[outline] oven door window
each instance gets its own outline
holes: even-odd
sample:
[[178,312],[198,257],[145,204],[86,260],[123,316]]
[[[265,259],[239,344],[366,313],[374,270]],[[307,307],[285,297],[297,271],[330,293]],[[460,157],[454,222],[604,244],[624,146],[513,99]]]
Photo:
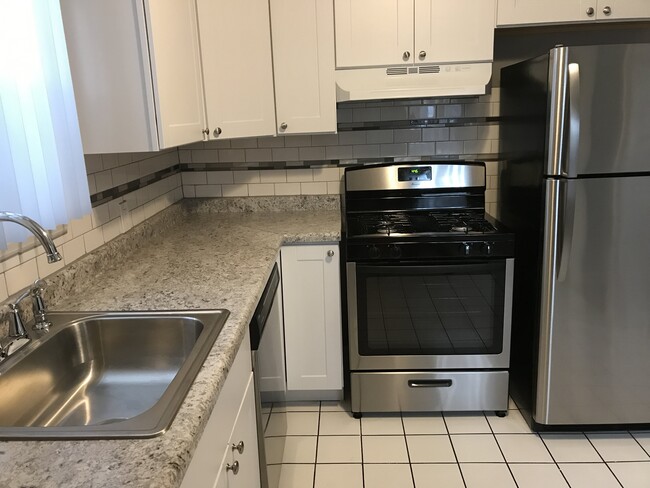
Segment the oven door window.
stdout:
[[367,356],[380,355],[445,355],[500,354],[503,349],[505,261],[483,263],[425,266],[357,266],[357,306],[359,354]]

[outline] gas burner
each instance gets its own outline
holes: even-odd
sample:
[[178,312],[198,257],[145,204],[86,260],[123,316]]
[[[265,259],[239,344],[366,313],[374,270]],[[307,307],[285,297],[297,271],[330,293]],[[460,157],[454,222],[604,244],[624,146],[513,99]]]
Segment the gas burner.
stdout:
[[467,233],[470,231],[470,227],[466,224],[462,223],[457,223],[459,224],[454,224],[450,229],[451,232],[454,232]]

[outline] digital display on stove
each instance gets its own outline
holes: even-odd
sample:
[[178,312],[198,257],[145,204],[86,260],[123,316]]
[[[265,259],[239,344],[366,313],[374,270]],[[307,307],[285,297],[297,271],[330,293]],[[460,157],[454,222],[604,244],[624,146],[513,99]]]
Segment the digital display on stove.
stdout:
[[432,170],[431,166],[418,166],[416,167],[402,167],[398,168],[398,181],[403,181],[407,182],[416,181],[432,181]]

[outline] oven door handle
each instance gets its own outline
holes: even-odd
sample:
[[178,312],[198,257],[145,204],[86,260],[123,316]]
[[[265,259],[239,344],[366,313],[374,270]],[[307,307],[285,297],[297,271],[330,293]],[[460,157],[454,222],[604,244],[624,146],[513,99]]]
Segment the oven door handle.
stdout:
[[419,380],[412,380],[408,380],[408,386],[411,388],[430,388],[451,387],[453,383],[451,379],[441,379]]

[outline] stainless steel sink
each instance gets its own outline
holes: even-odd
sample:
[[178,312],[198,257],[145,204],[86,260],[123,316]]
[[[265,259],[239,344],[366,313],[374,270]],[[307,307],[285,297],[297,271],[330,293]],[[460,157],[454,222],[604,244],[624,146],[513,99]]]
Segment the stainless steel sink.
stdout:
[[229,315],[227,310],[101,313],[49,313],[48,317],[53,324],[49,332],[41,334],[22,349],[0,364],[0,439],[104,438],[151,437],[164,433],[170,425],[198,372]]

